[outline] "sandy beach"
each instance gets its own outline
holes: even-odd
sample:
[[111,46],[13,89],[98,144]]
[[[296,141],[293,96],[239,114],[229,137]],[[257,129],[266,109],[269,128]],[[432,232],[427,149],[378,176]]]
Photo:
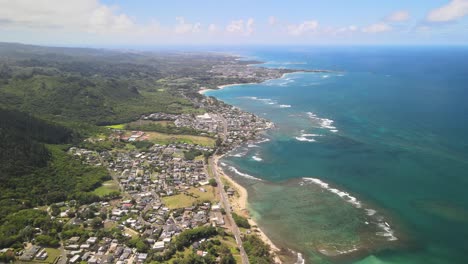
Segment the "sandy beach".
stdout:
[[207,92],[209,91],[220,90],[230,86],[244,85],[253,84],[257,84],[255,83],[239,83],[235,84],[230,84],[222,85],[218,86],[218,89],[210,89],[202,87],[198,92],[198,93],[203,95]]
[[223,179],[227,181],[231,188],[235,190],[237,194],[233,196],[230,200],[231,205],[234,212],[247,218],[249,222],[252,227],[252,231],[260,237],[265,243],[269,245],[273,254],[276,263],[283,263],[278,256],[280,251],[280,250],[268,237],[259,227],[258,225],[250,216],[248,208],[248,193],[246,189],[235,181],[230,177],[224,173],[223,169],[218,166],[218,161],[224,156],[222,155],[220,156],[215,156],[214,159],[215,169],[221,177]]

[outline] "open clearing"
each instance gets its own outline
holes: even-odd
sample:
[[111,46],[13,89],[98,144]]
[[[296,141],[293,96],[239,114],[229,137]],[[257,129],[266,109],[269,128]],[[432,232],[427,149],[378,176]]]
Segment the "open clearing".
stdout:
[[[181,193],[176,195],[164,197],[162,198],[166,206],[171,209],[183,208],[192,206],[195,203],[206,201],[215,202],[216,200],[215,189],[211,186],[205,186],[197,188],[193,187],[189,189],[184,193]],[[206,190],[206,192],[203,192],[199,189],[202,188]]]
[[148,140],[154,143],[161,144],[180,143],[197,144],[203,146],[209,146],[211,147],[215,145],[215,140],[212,138],[200,136],[173,134],[166,134],[155,132],[145,132],[145,136],[146,134],[148,136]]
[[119,191],[119,187],[117,183],[113,180],[108,180],[110,181],[103,182],[101,186],[94,190],[93,193],[99,196],[104,196],[109,194],[113,192],[117,192]]

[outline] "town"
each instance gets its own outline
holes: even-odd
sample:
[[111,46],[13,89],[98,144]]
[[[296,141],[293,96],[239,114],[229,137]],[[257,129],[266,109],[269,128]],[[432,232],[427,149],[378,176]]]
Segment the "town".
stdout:
[[[88,204],[79,205],[74,200],[51,205],[47,210],[53,216],[66,221],[55,263],[87,263],[94,264],[115,263],[119,264],[142,263],[153,261],[177,263],[177,259],[183,259],[179,252],[191,247],[196,255],[205,258],[212,257],[216,263],[244,263],[248,262],[241,240],[234,233],[239,231],[236,222],[232,220],[229,202],[222,200],[224,194],[232,198],[236,191],[215,177],[213,169],[208,161],[215,154],[224,153],[243,143],[261,138],[261,132],[272,127],[273,123],[212,98],[205,97],[201,103],[206,112],[200,115],[155,113],[141,116],[141,120],[158,122],[163,121],[173,122],[176,127],[187,127],[200,132],[201,135],[212,135],[216,140],[215,145],[207,146],[182,142],[173,142],[166,144],[150,144],[143,149],[131,148],[100,150],[101,151],[71,146],[68,153],[88,165],[106,168],[112,179],[104,183],[101,188],[107,189],[103,200]],[[147,131],[124,131],[120,129],[112,129],[109,137],[101,140],[111,140],[128,144],[148,141]],[[31,245],[25,249],[19,257],[19,261],[43,261],[47,259],[50,251],[36,245]],[[243,236],[252,232],[244,230]],[[187,236],[191,239],[180,239]]]

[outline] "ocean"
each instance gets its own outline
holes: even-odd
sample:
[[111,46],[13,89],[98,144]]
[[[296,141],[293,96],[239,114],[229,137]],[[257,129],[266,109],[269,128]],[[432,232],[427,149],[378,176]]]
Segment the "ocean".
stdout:
[[290,73],[280,79],[270,80],[263,83],[231,86],[207,94],[273,121],[276,126],[264,134],[261,142],[239,147],[221,161],[225,171],[249,191],[249,209],[261,228],[278,246],[291,249],[301,254],[307,263],[468,263],[468,47],[383,47],[363,46],[358,47],[261,47],[245,48],[235,51],[247,59],[253,59],[266,62],[257,66],[294,69],[323,69],[335,71],[330,73]]

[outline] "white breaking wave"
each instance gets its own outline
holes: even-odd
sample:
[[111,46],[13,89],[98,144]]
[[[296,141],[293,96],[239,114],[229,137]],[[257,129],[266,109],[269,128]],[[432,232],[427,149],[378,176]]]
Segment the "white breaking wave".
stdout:
[[301,136],[299,137],[295,137],[296,140],[306,142],[316,142],[316,141],[315,139],[311,139]]
[[376,210],[372,209],[365,209],[366,212],[368,216],[372,216],[376,214]]
[[316,142],[316,140],[309,137],[319,137],[323,135],[316,134],[312,134],[304,133],[304,130],[301,130],[301,135],[297,137],[295,137],[296,140],[306,142]]
[[319,137],[323,135],[318,134],[303,134],[300,136],[309,137]]
[[390,225],[386,222],[382,223],[381,221],[380,223],[378,223],[379,228],[383,229],[382,230],[382,232],[377,232],[376,235],[382,236],[387,238],[390,241],[394,241],[398,239],[394,234],[394,230],[391,229]]
[[252,144],[248,144],[247,147],[250,148],[255,148],[260,146],[253,144]]
[[324,182],[319,179],[313,178],[304,178],[304,180],[312,182],[333,193],[339,196],[345,200],[346,201],[350,203],[357,208],[361,208],[362,206],[361,202],[357,200],[358,199],[354,197],[349,194],[349,193],[333,188],[330,187],[329,184]]
[[262,181],[262,180],[251,175],[244,173],[243,173],[239,171],[234,167],[233,166],[229,166],[228,169],[233,172],[240,176],[242,176],[242,177],[254,180]]
[[255,155],[251,157],[253,158],[252,159],[259,162],[264,160],[256,155]]
[[223,166],[226,166],[227,164],[223,162],[219,163]]
[[269,138],[265,138],[263,139],[262,139],[256,142],[257,144],[266,143],[264,142],[268,142],[271,140]]
[[[319,179],[313,178],[303,178],[303,180],[307,182],[311,182],[318,185],[323,188],[343,198],[346,202],[351,203],[354,207],[358,208],[362,208],[362,203],[353,196],[346,192],[338,190],[338,189],[330,187],[329,184],[324,182]],[[394,231],[387,222],[385,222],[383,217],[379,216],[375,218],[377,222],[377,227],[382,231],[376,232],[376,235],[386,237],[388,241],[394,241],[399,239],[394,235]],[[372,216],[376,215],[377,211],[373,209],[368,208],[364,208],[368,216]],[[364,223],[369,224],[367,221]]]
[[260,98],[253,96],[251,97],[244,97],[244,98],[252,100],[258,101],[271,105],[277,104],[277,102],[275,100],[267,98]]
[[325,79],[330,77],[330,75],[322,75],[323,76],[321,77]]
[[[267,98],[261,98],[253,96],[250,96],[246,97],[241,97],[239,98],[251,99],[249,100],[259,101],[266,104],[271,105],[278,105],[279,103],[275,100]],[[279,107],[282,108],[290,108],[291,106],[292,105],[284,104],[280,104]],[[287,82],[293,82],[291,81],[293,80],[289,81]]]
[[334,120],[329,119],[325,118],[321,118],[319,117],[315,114],[311,112],[307,112],[308,117],[319,124],[320,128],[327,129],[331,132],[335,133],[339,131],[338,130],[333,124],[334,124]]
[[297,253],[297,262],[296,260],[295,264],[305,264],[305,260],[302,255],[301,253]]

